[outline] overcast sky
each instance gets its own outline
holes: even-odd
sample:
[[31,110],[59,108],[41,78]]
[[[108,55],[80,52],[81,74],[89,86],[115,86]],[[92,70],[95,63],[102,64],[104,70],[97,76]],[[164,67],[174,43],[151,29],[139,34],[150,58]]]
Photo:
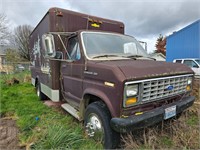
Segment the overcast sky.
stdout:
[[115,20],[121,21],[125,23],[125,33],[133,36],[140,40],[144,41],[148,43],[148,52],[152,52],[156,48],[154,47],[157,37],[161,34],[166,36],[174,32],[179,30],[184,27],[197,20],[200,19],[200,0],[0,0],[0,13],[4,13],[7,17],[10,22],[10,28],[14,29],[13,28],[19,25],[27,24],[35,27],[50,7],[58,7],[92,15]]

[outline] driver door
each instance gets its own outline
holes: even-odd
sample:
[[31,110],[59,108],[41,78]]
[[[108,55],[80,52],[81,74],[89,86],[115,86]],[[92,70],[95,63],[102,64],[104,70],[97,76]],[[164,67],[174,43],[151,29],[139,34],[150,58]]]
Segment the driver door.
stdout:
[[66,56],[66,61],[61,62],[61,80],[62,92],[65,100],[72,105],[76,107],[78,107],[81,99],[82,97],[82,81],[83,83],[82,77],[83,77],[82,75],[84,67],[83,64],[83,60],[81,57],[79,42],[78,37],[76,36],[69,38],[69,39],[67,43],[67,50],[69,54],[69,56]]

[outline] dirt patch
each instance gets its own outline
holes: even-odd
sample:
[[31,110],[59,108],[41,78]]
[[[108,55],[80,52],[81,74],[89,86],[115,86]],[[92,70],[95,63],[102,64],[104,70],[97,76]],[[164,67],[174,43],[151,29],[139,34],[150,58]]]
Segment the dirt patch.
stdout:
[[18,128],[16,126],[16,121],[11,119],[1,118],[0,119],[0,149],[10,150],[13,149],[20,149],[20,147],[18,145],[19,141],[17,136],[19,132]]
[[46,100],[48,101],[43,101],[45,102],[43,103],[49,107],[61,107],[61,105],[65,102],[54,102],[50,100]]

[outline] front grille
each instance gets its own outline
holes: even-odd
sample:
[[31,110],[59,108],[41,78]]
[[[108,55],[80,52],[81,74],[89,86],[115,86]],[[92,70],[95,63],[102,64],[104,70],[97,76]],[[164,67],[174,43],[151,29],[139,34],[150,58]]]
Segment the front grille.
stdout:
[[[143,86],[142,87],[141,100],[144,102],[151,101],[163,98],[169,97],[175,95],[182,94],[180,93],[186,92],[187,81],[189,77],[189,76],[177,76],[173,78],[164,78],[147,81],[142,82]],[[169,85],[172,89],[168,89]]]

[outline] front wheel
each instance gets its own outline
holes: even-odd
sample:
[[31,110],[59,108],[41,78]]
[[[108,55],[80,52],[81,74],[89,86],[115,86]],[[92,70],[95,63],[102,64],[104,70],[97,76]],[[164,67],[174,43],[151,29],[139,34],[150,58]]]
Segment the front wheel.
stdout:
[[110,124],[111,116],[109,112],[109,111],[104,103],[98,101],[91,104],[87,107],[85,114],[84,123],[86,134],[90,137],[96,140],[96,141],[100,141],[103,145],[105,149],[109,149],[116,148],[119,143],[120,139],[120,134],[111,129]]

